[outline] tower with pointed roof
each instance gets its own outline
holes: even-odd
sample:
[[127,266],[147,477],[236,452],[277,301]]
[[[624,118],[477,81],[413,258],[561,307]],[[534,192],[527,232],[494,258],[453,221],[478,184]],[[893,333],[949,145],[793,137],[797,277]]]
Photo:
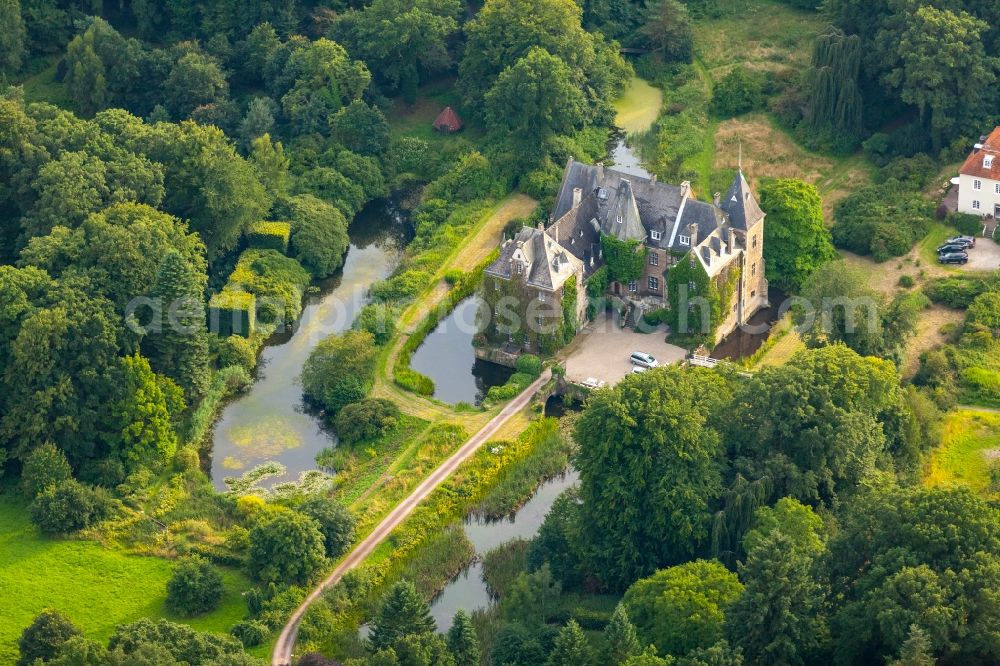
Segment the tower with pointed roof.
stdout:
[[767,283],[764,273],[763,243],[765,214],[761,209],[741,169],[739,169],[736,176],[719,205],[729,216],[731,227],[744,249],[743,262],[740,287],[737,291],[739,310],[745,314],[740,320],[744,321],[758,309],[757,303],[767,301]]

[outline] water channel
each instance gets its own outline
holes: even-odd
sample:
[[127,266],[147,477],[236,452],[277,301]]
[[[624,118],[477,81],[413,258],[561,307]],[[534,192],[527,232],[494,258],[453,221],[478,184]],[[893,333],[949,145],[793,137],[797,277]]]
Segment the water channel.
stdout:
[[287,469],[285,476],[273,478],[269,483],[295,480],[301,472],[316,468],[315,455],[336,440],[320,416],[304,405],[299,376],[304,363],[315,346],[327,335],[348,329],[367,300],[368,289],[375,282],[388,276],[395,266],[411,230],[407,219],[395,199],[373,201],[355,217],[349,228],[351,243],[341,272],[319,285],[318,293],[307,296],[302,315],[293,330],[276,334],[265,344],[260,357],[256,379],[250,391],[225,405],[214,428],[211,468],[211,476],[216,487],[223,491],[225,476],[238,476],[265,462],[276,461]]
[[460,402],[479,404],[490,387],[504,384],[513,372],[510,368],[476,359],[471,341],[477,330],[477,313],[485,304],[479,296],[472,296],[459,303],[450,314],[439,323],[416,351],[411,360],[411,367],[433,380],[435,387],[434,398],[452,404]]
[[[540,486],[530,500],[512,517],[494,522],[475,517],[465,521],[465,532],[480,557],[490,550],[515,539],[530,539],[534,537],[557,497],[565,490],[579,481],[575,470],[570,470],[561,476],[548,480]],[[475,562],[447,585],[431,604],[431,613],[438,626],[438,630],[443,632],[450,628],[455,612],[461,609],[471,613],[475,610],[488,607],[492,601],[482,577],[482,565],[478,558]]]

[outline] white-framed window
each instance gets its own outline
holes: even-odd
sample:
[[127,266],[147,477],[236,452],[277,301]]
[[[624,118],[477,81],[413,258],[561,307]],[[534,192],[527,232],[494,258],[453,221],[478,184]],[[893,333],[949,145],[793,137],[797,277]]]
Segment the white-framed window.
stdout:
[[998,184],[995,184],[995,193],[999,195],[1000,195],[1000,183],[996,183]]
[[690,243],[690,236],[681,235],[680,234],[679,239],[680,244],[685,245],[689,245]]
[[546,295],[544,291],[539,291],[538,294],[538,300],[541,302],[545,302],[546,298]]
[[648,287],[650,291],[658,291],[659,287],[659,278],[651,276],[648,279]]
[[651,231],[651,236],[652,240],[656,241],[660,240],[662,236],[661,232],[654,230],[655,231]]
[[622,224],[623,222],[623,216],[619,214],[616,219],[616,220],[618,224]]
[[992,168],[993,159],[993,155],[987,155],[985,156],[984,157],[983,164],[984,168]]
[[980,210],[981,206],[981,204],[979,200],[973,200],[972,203],[972,208],[975,210]]
[[519,275],[523,273],[523,266],[522,262],[518,261],[516,263],[515,261],[517,267],[516,271]]
[[659,255],[654,251],[649,253],[649,257],[648,261],[649,265],[654,266],[659,266]]
[[982,188],[982,181],[978,179],[974,179],[973,182],[973,189],[977,191],[981,190]]
[[627,286],[628,292],[633,293],[637,292],[637,281],[635,280],[630,280]]
[[694,293],[696,290],[697,284],[693,281],[689,281],[688,285],[688,289],[690,293]]

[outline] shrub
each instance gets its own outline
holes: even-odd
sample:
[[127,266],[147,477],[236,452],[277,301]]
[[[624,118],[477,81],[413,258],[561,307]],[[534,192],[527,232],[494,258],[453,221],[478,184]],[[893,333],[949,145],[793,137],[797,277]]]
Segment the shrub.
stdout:
[[376,345],[383,346],[390,340],[395,333],[398,314],[397,310],[385,304],[373,303],[364,307],[357,316],[353,325],[353,329],[367,331],[372,335]]
[[877,261],[884,261],[893,256],[901,256],[910,250],[915,242],[927,233],[933,212],[932,205],[918,192],[901,190],[898,183],[863,188],[854,192],[837,204],[835,211],[835,223],[831,231],[834,244],[838,247],[863,255],[870,255]]
[[376,283],[371,289],[371,294],[374,300],[394,302],[411,299],[423,290],[433,277],[429,271],[421,270],[406,270],[388,279]]
[[47,442],[32,451],[24,461],[21,477],[21,485],[25,495],[29,498],[34,498],[47,489],[54,487],[72,478],[72,472],[69,464],[64,454],[54,444]]
[[454,286],[460,282],[461,282],[465,274],[464,272],[458,269],[450,269],[444,274],[444,279],[450,286]]
[[193,556],[180,562],[174,568],[167,585],[166,607],[173,612],[185,616],[197,615],[215,609],[221,601],[224,591],[222,579],[218,570],[207,561],[197,556]]
[[993,292],[991,291],[978,295],[969,306],[966,315],[966,319],[967,325],[977,325],[993,331],[1000,329],[1000,292]]
[[231,335],[224,339],[219,349],[218,358],[218,367],[223,368],[235,366],[241,367],[249,373],[253,371],[257,363],[257,356],[254,347],[243,337],[236,335]]
[[174,467],[180,471],[193,471],[199,469],[200,465],[200,457],[197,448],[192,445],[180,447],[174,457]]
[[66,617],[57,610],[44,609],[23,632],[18,642],[20,656],[16,666],[30,666],[36,663],[36,660],[47,661],[53,660],[59,655],[60,649],[71,638],[81,635],[81,631]]
[[328,557],[336,558],[345,553],[354,540],[355,536],[356,519],[347,508],[325,497],[313,497],[304,502],[299,508],[302,513],[316,521],[324,538],[325,550]]
[[238,335],[249,338],[254,332],[256,324],[256,302],[254,294],[242,291],[230,290],[223,290],[211,298],[209,302],[209,330],[222,336]]
[[971,367],[963,370],[960,374],[961,382],[970,394],[970,398],[975,402],[985,404],[1000,404],[1000,373],[982,367]]
[[343,213],[331,204],[311,195],[298,195],[276,203],[276,213],[285,216],[290,220],[291,228],[290,250],[292,255],[316,278],[325,278],[335,273],[342,266],[345,253],[349,246],[348,223]]
[[449,201],[466,202],[498,195],[498,180],[487,158],[476,150],[460,157],[453,169],[428,185],[424,195],[429,199],[439,198]]
[[531,375],[521,372],[516,372],[510,377],[506,383],[501,386],[494,386],[489,389],[486,396],[486,400],[492,402],[497,402],[511,399],[515,397],[528,387],[535,378]]
[[67,533],[76,531],[88,526],[102,515],[104,510],[104,498],[91,488],[71,479],[56,486],[50,487],[37,496],[30,506],[31,521],[44,533]]
[[923,287],[923,291],[932,302],[946,305],[953,308],[960,309],[968,308],[977,297],[989,288],[988,284],[983,279],[964,277],[944,277],[929,281]]
[[712,110],[717,116],[724,118],[734,117],[763,107],[764,100],[763,91],[763,79],[759,74],[745,70],[742,66],[737,66],[724,77],[713,89]]
[[534,378],[540,376],[542,368],[542,363],[540,358],[534,355],[528,354],[523,354],[516,360],[516,368],[518,373],[529,375]]
[[955,212],[947,215],[946,223],[957,229],[960,234],[974,236],[980,234],[983,230],[983,221],[981,217],[976,215]]
[[898,286],[905,288],[910,288],[914,286],[915,282],[913,277],[909,275],[901,275],[898,280]]
[[332,335],[320,342],[310,355],[303,368],[301,378],[304,393],[311,399],[322,405],[334,415],[345,406],[363,399],[369,390],[374,373],[374,362],[377,351],[372,334],[366,331],[351,330],[341,334]]
[[246,233],[248,247],[259,249],[268,249],[275,250],[283,254],[287,253],[291,230],[291,225],[287,222],[262,222],[253,223]]
[[264,582],[304,585],[310,582],[326,562],[324,538],[315,520],[297,512],[285,511],[277,515],[272,519],[253,528],[250,534],[250,546],[248,550],[249,570],[252,576]]
[[430,396],[434,395],[435,387],[433,381],[424,375],[408,367],[397,367],[394,371],[394,382],[399,386],[404,389],[421,395]]
[[345,406],[336,416],[334,423],[338,438],[341,443],[350,445],[360,441],[376,439],[397,427],[400,412],[398,406],[392,401],[379,398],[369,398],[356,403]]
[[248,249],[242,253],[236,266],[229,278],[226,290],[243,291],[254,294],[257,299],[257,318],[260,323],[269,323],[294,322],[300,314],[302,306],[302,296],[311,279],[310,275],[297,261],[274,250]]
[[269,628],[264,623],[253,620],[246,620],[234,625],[230,631],[231,635],[238,639],[246,648],[252,648],[261,645],[268,636],[270,632]]

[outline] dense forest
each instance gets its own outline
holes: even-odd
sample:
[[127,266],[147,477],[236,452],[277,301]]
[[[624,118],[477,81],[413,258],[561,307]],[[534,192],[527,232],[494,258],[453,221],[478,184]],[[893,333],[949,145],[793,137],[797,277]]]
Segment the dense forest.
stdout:
[[[921,467],[942,433],[942,415],[961,401],[999,404],[997,372],[984,376],[1000,327],[997,280],[945,278],[889,298],[835,261],[832,244],[880,260],[905,254],[927,231],[933,208],[919,193],[941,162],[957,159],[999,117],[1000,4],[980,1],[792,0],[782,3],[824,19],[805,73],[781,77],[736,66],[697,100],[694,23],[740,10],[727,0],[486,0],[298,0],[234,2],[0,0],[0,467],[4,492],[16,495],[34,527],[49,538],[83,535],[138,553],[176,558],[165,593],[171,618],[194,618],[219,607],[233,575],[246,576],[228,637],[162,618],[129,622],[97,641],[56,609],[44,610],[20,636],[20,664],[251,666],[315,581],[370,527],[308,478],[262,498],[248,482],[218,494],[204,473],[208,433],[223,401],[251,385],[264,340],[299,317],[309,285],[338,274],[349,246],[348,226],[366,204],[404,188],[412,192],[413,239],[392,276],[371,286],[372,299],[351,330],[321,342],[303,370],[302,389],[348,445],[364,452],[413,426],[394,401],[371,395],[377,357],[394,334],[394,318],[428,286],[449,250],[494,201],[515,189],[542,201],[534,221],[544,219],[567,159],[604,160],[615,115],[612,103],[637,71],[666,90],[669,102],[651,133],[653,171],[674,181],[693,177],[686,160],[704,144],[690,128],[765,108],[804,146],[833,154],[861,153],[875,164],[874,182],[840,201],[830,236],[816,188],[791,179],[764,182],[760,199],[774,225],[768,240],[768,277],[812,306],[843,296],[863,300],[863,312],[837,312],[802,335],[806,348],[783,365],[744,372],[671,367],[629,377],[614,388],[593,392],[565,436],[529,430],[520,445],[572,449],[581,484],[559,498],[532,542],[515,542],[484,558],[495,606],[471,616],[459,612],[447,634],[438,634],[423,593],[405,580],[381,587],[359,574],[331,589],[304,627],[303,639],[353,666],[738,666],[742,664],[990,664],[999,660],[1000,515],[994,502],[966,488],[922,486]],[[415,105],[431,84],[452,90],[469,130],[447,140],[392,125],[393,109]],[[916,376],[902,380],[903,354],[927,301],[969,310],[946,348],[924,353]],[[420,446],[448,450],[466,438],[459,426],[438,423]],[[540,360],[528,357],[496,398],[511,397],[541,373]],[[426,396],[429,380],[405,366],[394,375],[398,387]],[[331,628],[360,615],[372,629],[364,641]],[[476,272],[446,277],[455,294],[471,294]],[[311,652],[300,665],[340,663]]]

